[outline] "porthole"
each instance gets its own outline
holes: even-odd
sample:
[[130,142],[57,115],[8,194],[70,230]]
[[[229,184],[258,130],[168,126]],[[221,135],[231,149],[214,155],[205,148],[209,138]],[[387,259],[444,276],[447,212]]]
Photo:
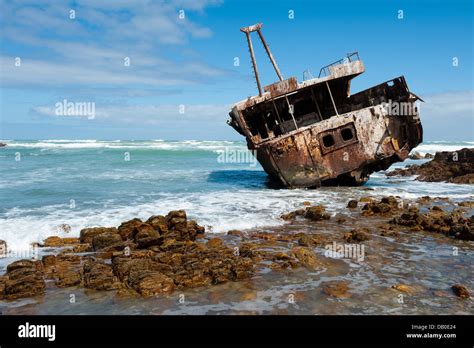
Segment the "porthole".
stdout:
[[352,130],[350,128],[346,128],[342,130],[341,131],[341,136],[344,141],[348,141],[353,139],[354,137]]
[[324,146],[327,148],[328,148],[334,145],[335,143],[333,136],[331,134],[327,134],[322,138]]

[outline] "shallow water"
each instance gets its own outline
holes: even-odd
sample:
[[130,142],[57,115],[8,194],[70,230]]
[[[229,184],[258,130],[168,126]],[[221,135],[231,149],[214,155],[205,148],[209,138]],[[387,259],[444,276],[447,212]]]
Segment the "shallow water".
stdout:
[[[171,294],[152,298],[122,298],[113,291],[103,292],[75,288],[61,289],[53,288],[52,284],[44,297],[0,303],[0,310],[5,314],[330,314],[474,314],[474,301],[457,298],[449,288],[454,284],[461,283],[469,289],[474,288],[474,279],[471,274],[474,261],[474,243],[452,239],[441,235],[423,232],[403,232],[397,237],[382,237],[374,226],[387,221],[387,218],[374,217],[361,219],[358,212],[344,211],[344,215],[348,220],[341,224],[334,221],[310,223],[299,220],[285,226],[267,229],[276,234],[288,234],[301,232],[326,236],[328,244],[334,241],[341,243],[342,235],[356,226],[370,228],[371,240],[364,242],[363,261],[348,258],[334,259],[326,257],[324,247],[314,248],[323,264],[323,269],[312,271],[302,267],[291,270],[273,271],[262,265],[254,278],[245,281],[233,282],[202,288],[179,290]],[[328,296],[321,291],[321,285],[328,281],[344,281],[349,287],[350,298],[335,298]],[[268,242],[268,249],[288,251],[286,242]],[[413,293],[402,293],[390,287],[397,284],[405,284],[413,289]],[[239,237],[223,236],[230,245],[238,245],[241,241]],[[75,303],[70,303],[71,295],[75,296]],[[454,247],[458,249],[458,255],[453,255]]]
[[[189,215],[208,227],[209,232],[224,232],[228,230],[281,225],[280,215],[301,206],[302,202],[309,200],[327,205],[333,210],[343,208],[350,197],[370,187],[372,195],[384,195],[395,194],[405,198],[414,198],[427,195],[449,197],[453,199],[468,199],[473,196],[472,188],[468,185],[417,182],[410,178],[388,178],[382,173],[374,173],[365,187],[351,188],[323,188],[316,190],[282,190],[270,188],[267,176],[256,162],[238,163],[221,163],[219,150],[229,154],[241,154],[246,152],[245,142],[214,141],[96,141],[43,140],[39,141],[6,141],[8,146],[0,149],[0,191],[3,198],[0,202],[0,238],[8,242],[10,249],[27,249],[31,242],[40,242],[51,234],[77,236],[81,228],[93,226],[114,226],[125,220],[136,217],[145,218],[155,214],[163,214],[173,209],[186,209]],[[417,148],[420,152],[465,147],[472,147],[473,143],[440,143],[436,142],[423,145]],[[59,228],[61,224],[71,225],[71,232],[67,234]],[[409,160],[392,168],[422,162]],[[125,160],[127,152],[130,160]],[[16,162],[19,153],[21,160]]]
[[[472,271],[474,243],[449,239],[443,236],[425,233],[403,233],[398,237],[381,237],[374,227],[385,220],[377,218],[363,219],[345,208],[348,200],[365,196],[395,195],[412,200],[425,195],[449,197],[453,201],[474,200],[472,186],[441,183],[422,183],[409,178],[386,177],[383,173],[375,173],[364,187],[326,187],[316,190],[288,190],[271,188],[261,167],[248,163],[219,163],[217,151],[223,149],[246,150],[243,142],[176,142],[148,141],[144,142],[52,141],[8,142],[9,146],[0,151],[0,188],[4,199],[0,200],[0,239],[6,240],[10,250],[19,252],[51,235],[77,236],[81,228],[92,226],[116,226],[122,221],[136,217],[143,218],[177,209],[185,209],[191,217],[207,227],[207,233],[218,233],[232,229],[267,230],[273,233],[317,233],[339,242],[343,233],[357,226],[370,228],[373,233],[371,240],[365,242],[365,259],[361,262],[346,259],[336,260],[325,257],[323,248],[314,249],[328,265],[320,271],[309,271],[303,268],[289,271],[272,271],[263,267],[252,280],[188,290],[150,299],[119,298],[114,292],[99,292],[73,288],[48,290],[45,297],[0,303],[0,310],[6,314],[242,314],[473,314],[473,301],[457,299],[449,288],[458,282],[474,290]],[[324,204],[332,215],[341,213],[350,217],[347,223],[341,224],[331,221],[324,224],[299,222],[288,224],[278,218],[281,214],[301,207],[306,200],[314,204]],[[330,298],[321,292],[321,283],[333,280],[346,281],[351,298]],[[399,283],[413,285],[416,290],[413,294],[404,294],[403,303],[399,303],[401,293],[390,287]],[[450,147],[472,147],[471,143],[446,144],[434,143],[423,145],[429,150]],[[0,273],[17,257],[11,255],[0,260]],[[70,224],[71,232],[58,229],[59,224]],[[285,242],[268,247],[286,250]],[[239,243],[238,238],[226,236],[228,243]],[[409,160],[393,167],[422,162]],[[124,161],[124,152],[129,152],[131,161]],[[453,247],[458,247],[459,255],[453,256]],[[18,151],[22,161],[14,161]],[[77,301],[69,303],[72,293]]]

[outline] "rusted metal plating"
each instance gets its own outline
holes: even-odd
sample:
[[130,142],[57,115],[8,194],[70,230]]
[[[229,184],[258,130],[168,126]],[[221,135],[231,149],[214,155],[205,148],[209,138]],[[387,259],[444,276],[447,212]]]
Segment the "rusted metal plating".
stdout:
[[[257,159],[270,176],[285,187],[317,187],[324,184],[341,184],[356,185],[365,183],[372,172],[387,169],[392,163],[406,159],[410,150],[422,142],[422,129],[416,102],[419,98],[409,90],[404,77],[399,77],[351,95],[350,90],[351,80],[366,70],[356,51],[343,58],[322,68],[318,77],[299,83],[294,76],[284,80],[276,62],[261,32],[262,23],[240,29],[246,34],[259,94],[237,103],[232,108],[228,123],[247,139],[248,148],[256,151]],[[257,31],[278,77],[279,81],[264,87],[262,91],[250,35],[252,31]]]

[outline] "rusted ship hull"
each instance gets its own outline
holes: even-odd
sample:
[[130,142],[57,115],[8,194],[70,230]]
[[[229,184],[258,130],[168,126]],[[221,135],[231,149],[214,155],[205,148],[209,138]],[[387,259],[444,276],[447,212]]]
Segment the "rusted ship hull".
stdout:
[[[323,185],[359,185],[367,181],[371,173],[388,168],[392,163],[405,160],[412,149],[422,142],[422,129],[416,103],[419,98],[409,90],[404,77],[399,77],[355,94],[350,94],[351,80],[364,72],[365,68],[357,53],[348,54],[346,58],[322,68],[319,77],[298,83],[295,77],[284,80],[260,32],[261,24],[241,29],[247,37],[259,94],[235,104],[231,110],[229,123],[233,128],[246,137],[248,148],[252,150],[267,173],[285,187],[317,187]],[[273,65],[280,81],[261,89],[257,68],[250,37],[251,31],[257,31]]]
[[[422,138],[422,130],[420,122],[416,117],[401,119],[388,116],[384,108],[378,105],[328,119],[314,125],[306,127],[284,137],[260,144],[256,150],[257,158],[267,173],[286,187],[316,187],[322,185],[356,185],[365,183],[372,172],[386,169],[395,162],[406,160],[411,149],[420,143]],[[330,133],[335,140],[334,145],[326,147],[321,139]],[[351,139],[344,140],[342,135],[349,131],[354,135]],[[402,133],[402,129],[407,129],[406,135]]]

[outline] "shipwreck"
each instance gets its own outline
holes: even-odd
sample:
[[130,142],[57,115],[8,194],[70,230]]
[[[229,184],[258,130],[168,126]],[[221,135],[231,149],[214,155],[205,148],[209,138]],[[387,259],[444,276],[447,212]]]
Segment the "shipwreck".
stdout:
[[[250,97],[233,105],[228,124],[247,139],[247,145],[269,176],[285,187],[318,187],[322,185],[361,185],[367,181],[371,173],[386,169],[395,162],[405,160],[412,149],[422,142],[422,130],[417,103],[420,98],[410,91],[403,75],[354,94],[350,93],[351,80],[365,71],[364,65],[357,52],[351,53],[342,59],[321,68],[318,77],[312,77],[307,71],[301,83],[294,77],[284,79],[261,31],[262,23],[255,25],[239,29],[246,35],[259,95]],[[256,31],[280,81],[262,88],[250,34]]]

